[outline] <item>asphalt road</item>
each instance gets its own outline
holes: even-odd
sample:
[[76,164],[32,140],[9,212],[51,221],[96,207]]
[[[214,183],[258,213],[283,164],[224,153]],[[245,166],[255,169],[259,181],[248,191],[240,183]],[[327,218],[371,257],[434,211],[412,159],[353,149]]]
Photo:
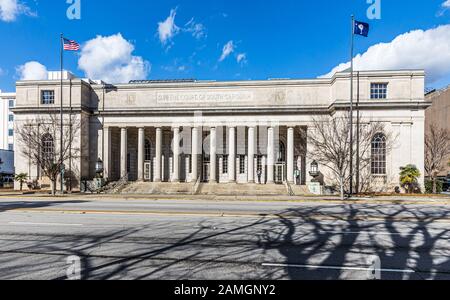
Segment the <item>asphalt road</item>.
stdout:
[[169,200],[159,201],[117,201],[65,200],[47,201],[1,198],[0,203],[0,279],[67,279],[67,273],[79,261],[82,279],[320,279],[372,279],[379,269],[380,279],[450,279],[450,206],[436,205],[375,205],[361,204],[347,205],[316,203],[182,201]]

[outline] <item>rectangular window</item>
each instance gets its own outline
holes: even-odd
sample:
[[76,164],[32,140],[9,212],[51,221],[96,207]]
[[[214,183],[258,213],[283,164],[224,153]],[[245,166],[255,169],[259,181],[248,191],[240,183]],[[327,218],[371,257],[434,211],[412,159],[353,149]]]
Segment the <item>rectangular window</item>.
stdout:
[[245,174],[245,155],[240,155],[240,160],[239,158],[240,164],[239,163],[240,167],[239,170],[240,172],[238,173],[243,174]]
[[193,173],[192,164],[192,157],[193,159],[192,155],[188,155],[188,163],[189,167],[188,165],[189,173],[191,174]]
[[9,100],[9,108],[13,108],[14,106],[14,100]]
[[227,174],[228,172],[228,156],[223,156],[222,167],[222,172],[223,174]]
[[13,137],[14,135],[14,130],[13,129],[9,129],[8,132],[9,137]]
[[257,156],[257,171],[262,172],[263,168],[262,163],[262,156]]
[[9,117],[9,122],[13,122],[14,120],[14,115],[10,114]]
[[46,105],[50,105],[55,103],[55,92],[52,90],[43,90],[41,93],[41,104]]
[[371,99],[387,99],[387,90],[388,84],[386,83],[372,83],[371,86]]
[[10,151],[14,151],[14,145],[13,144],[9,144],[8,146],[8,150]]

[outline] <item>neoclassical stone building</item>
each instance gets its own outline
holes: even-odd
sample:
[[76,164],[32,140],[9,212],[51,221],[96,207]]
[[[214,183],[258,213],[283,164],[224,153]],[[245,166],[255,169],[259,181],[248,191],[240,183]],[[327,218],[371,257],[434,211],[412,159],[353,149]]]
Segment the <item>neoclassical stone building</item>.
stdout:
[[[350,89],[349,73],[342,72],[329,79],[245,81],[222,82],[208,81],[134,81],[124,84],[110,85],[102,82],[68,77],[64,80],[63,98],[64,114],[75,116],[82,122],[73,146],[80,149],[80,156],[68,163],[75,179],[73,186],[77,187],[80,181],[95,178],[95,163],[100,159],[104,162],[104,176],[111,182],[127,176],[130,181],[167,182],[193,184],[200,182],[220,184],[282,184],[286,182],[298,185],[307,185],[311,180],[309,173],[315,155],[308,155],[308,137],[312,132],[311,121],[314,116],[341,114],[348,112]],[[372,164],[373,177],[387,190],[397,186],[399,167],[412,163],[424,170],[424,114],[428,105],[424,99],[424,72],[420,70],[399,70],[360,72],[360,107],[364,122],[380,121],[398,137],[394,149]],[[59,111],[60,102],[60,82],[56,80],[41,81],[17,81],[16,130],[40,114]],[[16,144],[16,171],[28,173],[31,179],[46,183],[38,166],[33,165],[19,150],[27,145]],[[333,184],[333,178],[324,166],[319,166],[327,185]],[[58,137],[53,137],[56,148],[58,144]]]

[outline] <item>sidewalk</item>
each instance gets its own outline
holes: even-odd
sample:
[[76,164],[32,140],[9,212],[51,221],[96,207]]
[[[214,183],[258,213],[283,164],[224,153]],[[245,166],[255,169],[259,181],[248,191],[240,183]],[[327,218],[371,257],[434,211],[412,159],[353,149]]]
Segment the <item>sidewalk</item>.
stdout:
[[17,192],[0,192],[0,199],[7,199],[11,197],[15,199],[32,200],[60,201],[62,199],[66,200],[109,201],[121,200],[124,201],[154,200],[159,201],[205,201],[228,202],[286,202],[309,203],[346,204],[396,204],[400,205],[404,204],[431,205],[450,205],[450,195],[432,195],[434,196],[422,195],[411,196],[403,195],[384,196],[370,197],[356,197],[342,201],[339,197],[331,196],[296,196],[292,197],[286,196],[225,196],[199,195],[110,195],[76,194],[58,195],[54,196],[47,194],[25,194]]

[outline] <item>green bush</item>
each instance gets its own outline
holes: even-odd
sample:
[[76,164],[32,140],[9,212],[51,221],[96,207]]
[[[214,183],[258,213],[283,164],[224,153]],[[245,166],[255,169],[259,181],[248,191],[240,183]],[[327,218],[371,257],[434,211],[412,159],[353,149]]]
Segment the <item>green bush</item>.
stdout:
[[[428,194],[432,194],[433,192],[433,181],[431,180],[426,180],[425,185],[427,195]],[[442,193],[443,191],[443,182],[441,180],[437,180],[437,193]]]

